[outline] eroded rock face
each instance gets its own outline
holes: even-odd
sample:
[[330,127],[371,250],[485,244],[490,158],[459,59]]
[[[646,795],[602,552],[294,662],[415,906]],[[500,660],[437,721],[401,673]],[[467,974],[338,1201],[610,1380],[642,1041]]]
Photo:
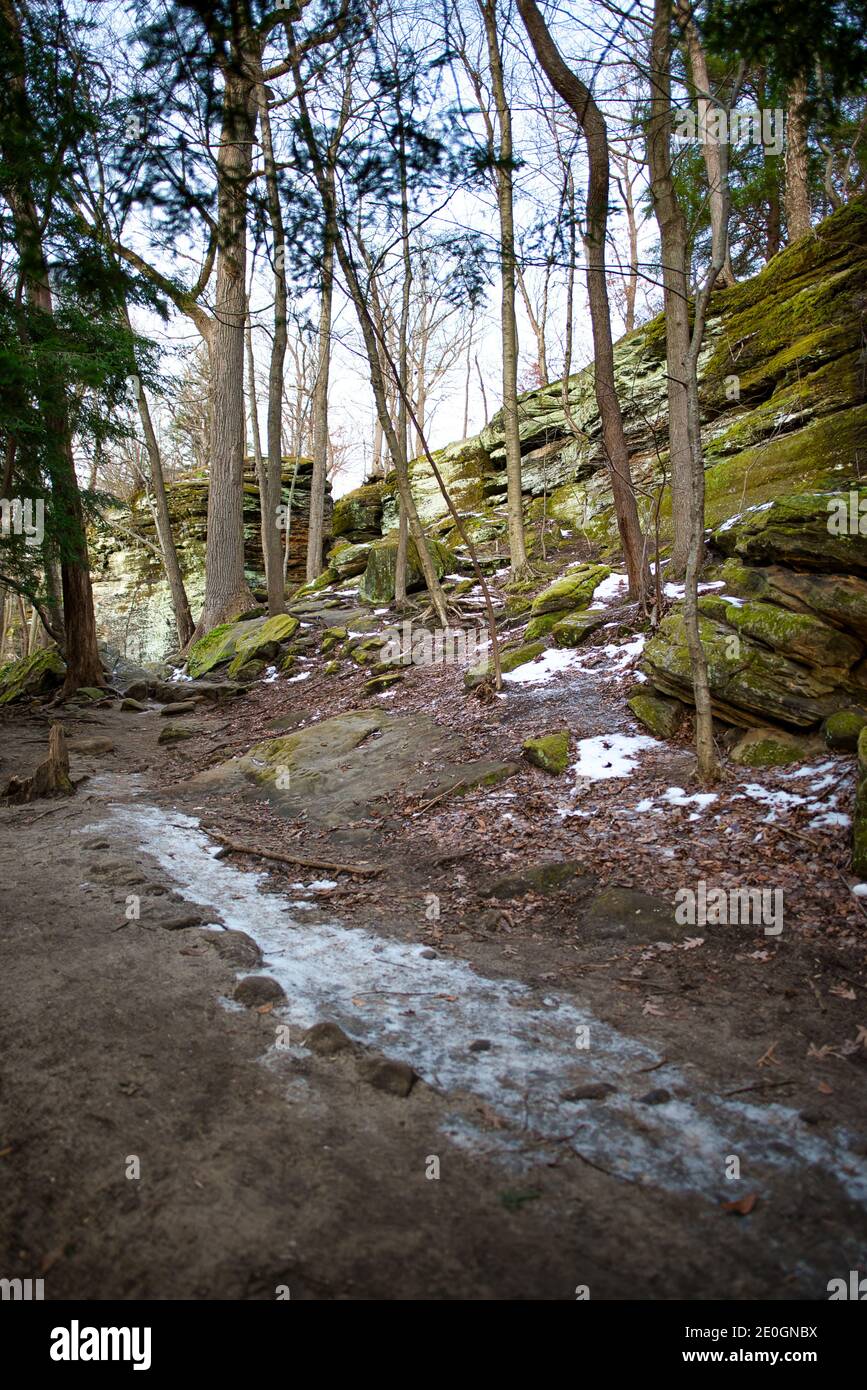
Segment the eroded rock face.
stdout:
[[[834,678],[795,661],[750,638],[738,634],[721,622],[704,616],[699,623],[702,643],[705,649],[714,713],[731,724],[746,726],[767,723],[769,718],[797,728],[813,728],[838,707],[845,697],[837,690]],[[692,676],[682,612],[669,613],[645,649],[642,665],[657,689],[691,704]]]
[[[114,531],[109,524],[90,539],[98,635],[129,658],[146,665],[156,663],[178,646],[169,589],[162,572],[153,518],[145,498],[136,496],[121,508],[122,531]],[[208,497],[208,477],[205,471],[174,479],[167,487],[168,503],[179,560],[194,618],[200,613],[204,592]],[[287,580],[289,591],[305,579],[312,462],[308,459],[285,458],[282,477],[282,504],[289,510]],[[250,461],[243,479],[243,517],[246,578],[256,598],[265,599],[258,482]],[[330,484],[326,494],[325,524],[327,544],[330,538],[331,505]]]

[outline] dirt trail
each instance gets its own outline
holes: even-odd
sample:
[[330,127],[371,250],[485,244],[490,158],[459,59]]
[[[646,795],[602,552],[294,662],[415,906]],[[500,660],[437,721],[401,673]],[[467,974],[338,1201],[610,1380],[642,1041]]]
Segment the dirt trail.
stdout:
[[[46,1278],[46,1298],[272,1298],[286,1285],[294,1298],[570,1298],[585,1284],[594,1298],[824,1298],[827,1281],[864,1262],[867,1194],[862,1064],[844,1057],[820,1074],[803,1064],[806,996],[821,952],[813,942],[794,943],[770,986],[757,969],[731,969],[732,941],[703,948],[701,977],[687,979],[695,955],[672,942],[639,964],[634,941],[592,909],[606,880],[536,900],[536,916],[486,919],[460,871],[460,850],[441,854],[428,817],[409,824],[389,806],[378,823],[324,833],[309,849],[376,858],[383,870],[375,885],[321,883],[326,874],[254,874],[247,861],[218,859],[202,825],[232,822],[230,801],[178,783],[202,750],[233,734],[224,709],[196,714],[203,731],[188,754],[158,746],[159,714],[124,715],[115,706],[67,720],[72,738],[110,739],[114,749],[74,755],[73,773],[88,776],[73,800],[0,810],[0,872],[3,884],[0,1127],[0,1275]],[[17,715],[0,729],[2,774],[29,770],[45,737],[45,719]],[[442,819],[477,820],[515,807],[509,783],[442,809]],[[288,997],[264,1012],[233,1001],[239,975],[275,977]],[[377,1089],[370,1064],[383,1057],[413,1065],[419,1078],[407,1096]],[[260,687],[236,707],[249,747],[280,693]],[[330,1056],[301,1045],[307,1026],[325,1018],[338,1023],[353,1044]],[[418,906],[430,890],[441,894],[449,929],[427,922]],[[504,712],[484,748],[467,730],[469,755],[499,752]],[[823,979],[822,1033],[842,1029]],[[558,929],[563,913],[587,923],[577,946]],[[725,1211],[722,1203],[756,1195],[750,1216]],[[320,698],[313,679],[298,721],[313,717]],[[399,1069],[379,1071],[380,1083],[400,1088]],[[741,1181],[725,1180],[732,1156],[741,1161]],[[126,920],[132,894],[141,916]]]

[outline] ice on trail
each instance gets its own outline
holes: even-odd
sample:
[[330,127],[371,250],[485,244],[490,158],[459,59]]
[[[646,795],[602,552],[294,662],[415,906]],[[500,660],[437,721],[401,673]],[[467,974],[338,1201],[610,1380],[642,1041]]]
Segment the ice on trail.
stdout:
[[[561,1139],[565,1131],[579,1154],[623,1179],[676,1192],[691,1192],[712,1203],[726,1195],[722,1176],[726,1154],[748,1152],[754,1187],[761,1191],[764,1172],[814,1166],[827,1182],[837,1181],[854,1200],[867,1204],[867,1161],[847,1132],[829,1127],[821,1135],[805,1126],[796,1111],[780,1104],[753,1105],[703,1091],[695,1075],[663,1061],[651,1047],[605,1023],[566,997],[541,994],[517,980],[479,976],[465,963],[444,958],[422,959],[420,946],[386,939],[364,929],[293,920],[292,905],[279,893],[266,892],[266,875],[243,871],[222,860],[194,817],[139,803],[107,804],[104,819],[85,828],[127,843],[133,853],[152,856],[188,901],[218,911],[226,927],[248,933],[263,950],[264,969],[281,983],[288,999],[273,1014],[303,1028],[323,1019],[333,1020],[355,1039],[411,1064],[424,1080],[443,1091],[477,1095],[505,1118],[517,1134]],[[617,1088],[603,1104],[566,1106],[561,1092],[577,1083],[608,1082]],[[655,1083],[673,1093],[673,1099],[655,1106],[638,1104],[652,1067]],[[481,1036],[490,1041],[490,1050],[470,1053],[470,1044]]]

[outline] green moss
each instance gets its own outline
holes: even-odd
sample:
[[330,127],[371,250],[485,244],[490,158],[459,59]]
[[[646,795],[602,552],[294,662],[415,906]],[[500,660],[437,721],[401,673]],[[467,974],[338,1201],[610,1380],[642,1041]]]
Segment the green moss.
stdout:
[[555,775],[561,775],[568,768],[569,754],[569,730],[565,729],[542,736],[525,740],[523,747],[524,753],[528,761],[545,771]]
[[860,733],[867,725],[867,714],[854,710],[840,710],[829,716],[822,725],[822,733],[828,747],[835,750],[853,752],[858,749]]
[[682,723],[685,712],[684,706],[677,700],[668,699],[651,691],[642,691],[628,699],[627,704],[637,720],[655,736],[662,739],[670,739],[675,736]]
[[332,533],[333,537],[354,536],[360,539],[364,534],[372,538],[379,534],[382,516],[384,483],[365,484],[335,501],[332,517]]
[[390,673],[377,675],[363,684],[363,692],[369,695],[379,693],[388,689],[403,679],[402,673],[391,671]]
[[786,733],[780,730],[755,728],[750,730],[738,740],[731,751],[730,758],[736,765],[757,768],[771,768],[802,762],[811,756],[814,751],[813,742]]
[[[540,615],[531,619],[525,631],[525,638],[529,643],[547,635],[558,622],[562,615],[558,612],[540,614]],[[530,606],[530,602],[526,600],[520,600],[525,606],[517,612],[526,611]],[[507,611],[512,611],[507,604]]]
[[[366,567],[359,591],[361,596],[369,602],[377,604],[390,603],[394,598],[398,542],[397,535],[393,534],[373,543],[370,548]],[[455,563],[453,553],[440,542],[428,539],[427,544],[437,578],[441,578],[452,569]],[[409,591],[423,587],[424,579],[415,543],[411,538],[407,546],[407,587]]]
[[329,627],[324,630],[321,643],[321,651],[323,655],[331,651],[333,648],[346,640],[348,636],[348,630],[344,627]]
[[11,703],[22,698],[34,698],[54,689],[63,682],[66,672],[66,666],[56,647],[52,646],[34,652],[22,660],[5,665],[0,675],[0,705]]
[[[558,614],[547,615],[557,619],[549,631],[553,642],[559,648],[575,648],[581,645],[590,633],[598,629],[609,618],[605,610],[586,610],[582,612],[565,616]],[[527,636],[530,637],[531,622],[527,629]],[[541,620],[535,618],[534,623]]]
[[596,587],[612,573],[609,567],[599,564],[589,564],[580,566],[564,575],[537,595],[532,604],[532,612],[534,616],[555,612],[573,611],[587,606],[591,600]]

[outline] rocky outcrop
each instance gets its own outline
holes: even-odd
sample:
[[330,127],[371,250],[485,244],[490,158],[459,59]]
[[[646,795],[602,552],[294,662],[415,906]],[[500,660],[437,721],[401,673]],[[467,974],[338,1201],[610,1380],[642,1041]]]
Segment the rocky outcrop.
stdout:
[[[778,256],[755,278],[714,294],[699,366],[708,521],[711,527],[784,495],[842,488],[857,477],[858,451],[867,451],[867,417],[860,352],[864,298],[867,291],[867,198],[855,199]],[[618,544],[591,365],[568,379],[569,427],[560,381],[526,393],[519,400],[524,490],[531,548],[543,518],[549,523],[549,546],[556,546],[561,530],[581,532],[604,549]],[[660,316],[620,340],[615,348],[615,374],[635,479],[642,488],[639,505],[649,523],[661,474],[668,464],[664,316]],[[450,493],[486,563],[493,567],[505,557],[505,442],[501,411],[479,435],[436,452],[435,457]],[[415,460],[410,469],[414,495],[424,524],[444,537],[460,558],[463,548],[427,460]],[[379,485],[375,503],[369,506],[364,488],[337,504],[356,526],[369,527],[381,501],[383,534],[397,526],[394,475]],[[662,491],[660,517],[662,544],[670,538],[670,501]],[[748,558],[758,564],[762,551],[759,521]],[[842,546],[837,571],[847,572]],[[809,546],[809,534],[801,529],[799,542]]]
[[[128,504],[109,510],[91,540],[91,557],[94,570],[94,595],[99,636],[135,662],[156,663],[178,646],[170,595],[163,573],[153,517],[146,498],[139,494]],[[171,481],[167,490],[174,537],[192,611],[196,616],[203,601],[207,528],[208,476],[203,470]],[[282,483],[282,501],[289,517],[288,536],[287,587],[292,590],[305,579],[312,462],[306,459],[285,459]],[[257,600],[265,598],[258,482],[251,466],[244,474],[243,501],[246,577]],[[326,530],[331,526],[330,485],[326,500]]]
[[[700,597],[700,626],[716,715],[734,725],[767,725],[771,720],[796,729],[835,728],[834,713],[848,710],[854,718],[867,711],[867,635],[864,624],[867,584],[859,576],[867,571],[867,534],[861,535],[858,519],[862,500],[867,510],[867,490],[854,487],[845,492],[786,496],[724,524],[713,533],[712,544],[729,557],[720,568],[724,592]],[[643,668],[659,692],[691,700],[691,671],[681,611],[669,613],[644,651]],[[855,523],[855,534],[840,535],[833,521],[842,497]],[[768,752],[768,762],[790,760]]]

